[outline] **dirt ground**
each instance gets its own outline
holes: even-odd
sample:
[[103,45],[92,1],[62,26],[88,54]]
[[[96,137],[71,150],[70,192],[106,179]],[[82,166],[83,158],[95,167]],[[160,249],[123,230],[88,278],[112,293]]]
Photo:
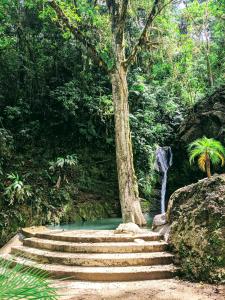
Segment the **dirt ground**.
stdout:
[[173,279],[165,280],[138,281],[132,282],[111,282],[107,283],[103,282],[91,282],[69,281],[57,281],[54,285],[58,288],[58,292],[60,296],[60,300],[107,300],[111,299],[144,300],[146,299],[157,300],[225,300],[225,286],[219,285],[220,286],[197,283],[190,283],[190,282]]

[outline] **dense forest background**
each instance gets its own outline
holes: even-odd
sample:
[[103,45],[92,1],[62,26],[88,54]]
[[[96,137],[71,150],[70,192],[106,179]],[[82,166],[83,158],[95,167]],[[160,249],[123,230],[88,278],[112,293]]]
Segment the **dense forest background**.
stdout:
[[[120,212],[118,194],[115,157],[113,107],[109,77],[92,61],[84,47],[66,31],[59,27],[46,1],[0,0],[0,244],[4,243],[19,227],[57,222],[69,222],[116,215]],[[129,80],[129,94],[130,116],[136,169],[143,206],[151,209],[154,204],[158,175],[155,169],[155,150],[158,145],[163,146],[172,144],[176,130],[185,116],[203,97],[224,84],[225,64],[225,2],[218,0],[185,0],[167,7],[157,19],[150,31],[151,42],[147,44],[133,66]],[[101,37],[104,33],[104,27],[95,15],[96,8],[104,15],[104,1],[89,1],[79,0],[80,6],[84,9],[79,12],[96,33],[91,39],[101,41]],[[134,1],[136,6],[130,8],[129,29],[133,36],[138,36],[146,16],[146,7],[150,5],[149,0]],[[135,42],[127,36],[130,46]]]

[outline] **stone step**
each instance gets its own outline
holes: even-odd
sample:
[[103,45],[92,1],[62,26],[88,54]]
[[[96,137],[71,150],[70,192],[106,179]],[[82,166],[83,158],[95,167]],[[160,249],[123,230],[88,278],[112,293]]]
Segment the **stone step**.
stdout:
[[53,230],[47,232],[39,233],[41,232],[33,233],[32,237],[33,236],[40,238],[52,240],[72,242],[81,243],[88,243],[111,242],[131,242],[137,239],[141,239],[147,241],[159,241],[163,239],[163,236],[157,233],[149,231],[143,231],[142,233],[136,234],[126,233],[128,234],[116,234],[111,230],[82,230],[58,231]]
[[12,264],[19,264],[25,267],[33,267],[45,271],[55,278],[67,278],[76,280],[95,281],[130,281],[143,280],[162,279],[173,278],[176,272],[176,268],[172,265],[141,266],[115,267],[87,267],[69,266],[65,266],[54,264],[40,264],[33,261],[32,260],[19,257],[15,257],[9,254],[2,256],[5,260],[12,262]]
[[12,248],[12,254],[33,260],[43,264],[57,264],[75,266],[95,267],[108,266],[112,267],[119,266],[138,266],[160,265],[171,264],[173,260],[173,255],[169,253],[164,252],[144,253],[102,253],[98,254],[74,253],[69,253],[49,251],[42,250],[28,247],[24,246],[17,246]]
[[114,243],[110,242],[100,243],[79,243],[60,241],[50,240],[33,237],[32,238],[28,238],[23,241],[24,246],[54,251],[76,253],[129,253],[152,252],[157,252],[166,251],[167,243],[163,241],[152,241],[136,240],[132,242],[118,242]]

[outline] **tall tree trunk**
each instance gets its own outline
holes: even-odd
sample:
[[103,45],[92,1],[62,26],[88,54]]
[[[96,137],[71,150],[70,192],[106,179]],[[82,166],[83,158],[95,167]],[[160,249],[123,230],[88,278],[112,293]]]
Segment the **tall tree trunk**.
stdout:
[[134,169],[133,160],[133,154],[129,120],[128,90],[127,77],[127,71],[123,64],[124,56],[123,42],[121,43],[116,43],[117,39],[114,39],[114,51],[116,59],[116,65],[111,74],[111,79],[114,107],[115,129],[116,151],[117,166],[120,200],[122,212],[123,222],[133,222],[141,226],[145,225],[146,221],[142,213],[139,196],[137,180]]
[[116,155],[117,162],[118,182],[119,186],[120,200],[122,212],[123,222],[133,222],[141,226],[147,224],[141,210],[138,190],[137,177],[136,179],[133,163],[133,155],[129,121],[128,92],[127,84],[126,71],[121,65],[120,68],[114,71],[111,76],[114,106],[115,124]]
[[125,1],[116,0],[111,2],[109,5],[112,15],[112,46],[115,62],[114,68],[111,72],[111,79],[114,107],[115,129],[116,153],[118,179],[120,199],[123,221],[124,222],[133,222],[141,226],[145,225],[146,221],[142,213],[139,196],[137,180],[134,169],[133,160],[133,155],[129,119],[128,91],[127,76],[127,69],[124,64],[125,59],[124,32],[125,17],[123,10]]

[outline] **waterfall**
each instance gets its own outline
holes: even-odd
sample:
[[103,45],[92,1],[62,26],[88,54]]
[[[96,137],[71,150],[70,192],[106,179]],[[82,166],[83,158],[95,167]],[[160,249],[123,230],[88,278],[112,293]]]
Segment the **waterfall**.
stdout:
[[172,166],[172,162],[173,158],[172,151],[170,147],[158,147],[156,151],[156,158],[157,170],[161,172],[162,174],[161,196],[161,213],[165,213],[165,202],[167,183],[167,173],[170,166]]

